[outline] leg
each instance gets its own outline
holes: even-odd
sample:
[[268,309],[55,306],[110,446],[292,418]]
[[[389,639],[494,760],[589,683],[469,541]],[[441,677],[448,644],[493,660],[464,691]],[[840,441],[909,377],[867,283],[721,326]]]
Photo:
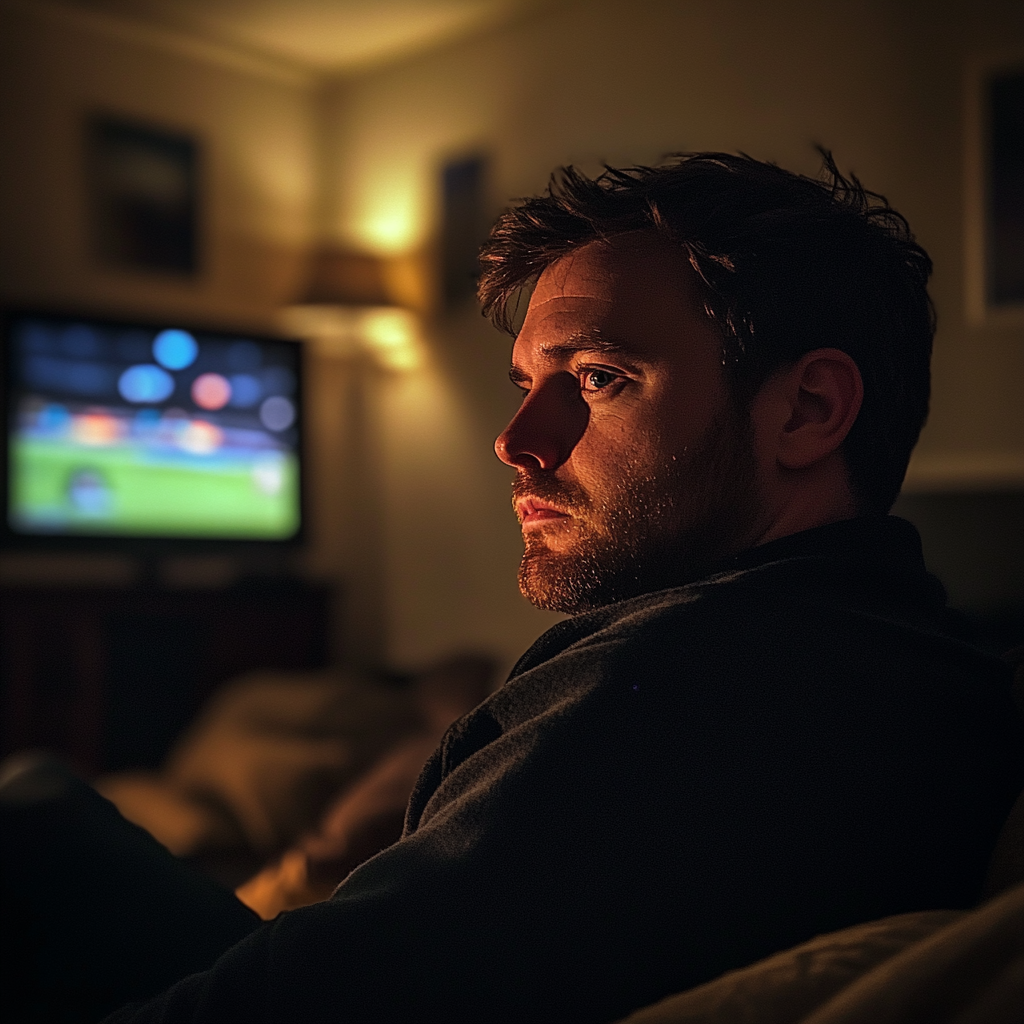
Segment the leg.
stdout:
[[50,759],[30,756],[10,759],[0,769],[0,1011],[6,1020],[93,1022],[126,1002],[154,995],[184,975],[207,968],[219,955],[259,925],[259,919],[228,890],[187,868],[147,833],[123,819],[116,808],[60,764]]

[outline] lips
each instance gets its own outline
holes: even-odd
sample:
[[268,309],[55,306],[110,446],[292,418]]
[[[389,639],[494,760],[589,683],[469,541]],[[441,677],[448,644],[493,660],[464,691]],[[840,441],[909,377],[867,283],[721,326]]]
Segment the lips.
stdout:
[[570,518],[568,514],[549,503],[540,499],[530,498],[518,499],[516,505],[520,521],[523,526],[541,524]]

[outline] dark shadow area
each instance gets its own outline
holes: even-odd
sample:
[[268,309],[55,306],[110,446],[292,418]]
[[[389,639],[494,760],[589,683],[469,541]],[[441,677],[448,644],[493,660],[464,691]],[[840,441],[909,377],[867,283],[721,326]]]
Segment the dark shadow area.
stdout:
[[976,623],[979,644],[993,653],[1000,654],[1024,642],[1024,491],[904,494],[898,500],[892,512],[911,521],[921,533],[926,563],[947,587],[951,604],[965,612]]

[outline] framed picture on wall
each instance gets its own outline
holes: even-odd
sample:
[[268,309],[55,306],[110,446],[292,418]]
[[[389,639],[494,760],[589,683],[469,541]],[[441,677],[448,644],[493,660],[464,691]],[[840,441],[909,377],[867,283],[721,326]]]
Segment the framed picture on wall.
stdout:
[[114,268],[192,276],[199,270],[198,235],[199,202],[198,183],[200,154],[198,141],[189,136],[112,115],[94,115],[86,121],[86,165],[93,251],[100,262]]
[[488,176],[488,159],[483,154],[473,154],[448,161],[441,168],[441,276],[443,304],[447,310],[475,297],[477,279],[480,273],[479,250],[489,231]]
[[977,61],[968,76],[966,123],[967,129],[967,226],[967,308],[969,320],[977,324],[1024,324],[1024,51]]

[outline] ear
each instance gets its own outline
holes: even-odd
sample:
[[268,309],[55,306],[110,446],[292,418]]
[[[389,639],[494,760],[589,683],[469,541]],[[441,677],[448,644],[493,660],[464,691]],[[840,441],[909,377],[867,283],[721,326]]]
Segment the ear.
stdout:
[[773,449],[776,463],[784,469],[797,470],[808,468],[839,449],[857,418],[863,399],[863,383],[859,368],[847,353],[832,347],[809,351],[794,363],[778,371],[769,378],[755,400],[760,407],[763,426],[767,428],[765,439]]

